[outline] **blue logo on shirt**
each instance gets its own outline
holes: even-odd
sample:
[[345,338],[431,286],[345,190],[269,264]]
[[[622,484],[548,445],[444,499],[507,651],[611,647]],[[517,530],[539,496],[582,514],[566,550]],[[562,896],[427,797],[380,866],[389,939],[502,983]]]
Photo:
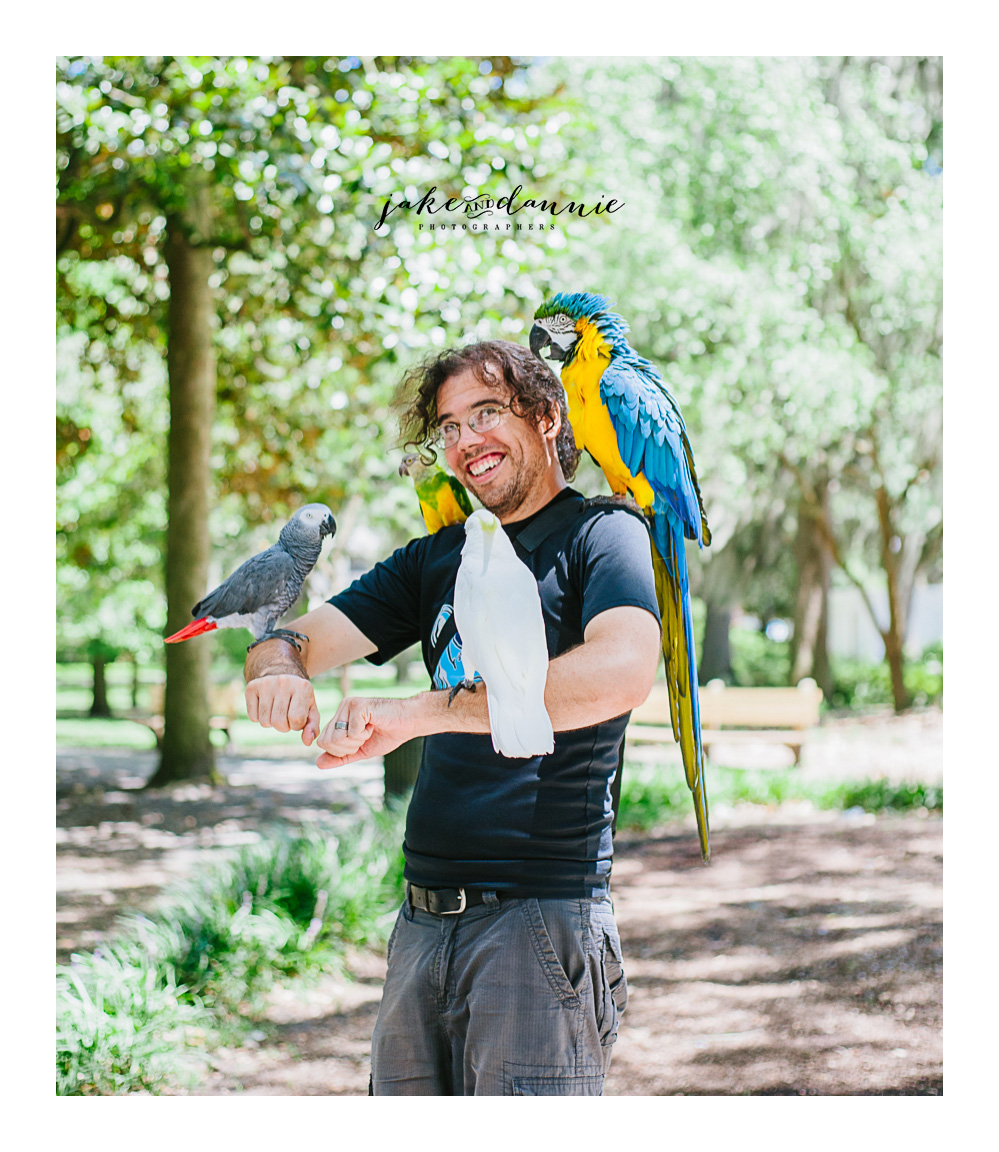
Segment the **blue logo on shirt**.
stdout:
[[[433,687],[437,689],[449,689],[464,681],[464,671],[461,659],[461,639],[455,628],[453,620],[453,605],[444,603],[435,621],[430,636],[430,651],[432,660],[442,641],[447,639],[438,658],[432,676]],[[477,673],[474,680],[481,681],[481,677]]]

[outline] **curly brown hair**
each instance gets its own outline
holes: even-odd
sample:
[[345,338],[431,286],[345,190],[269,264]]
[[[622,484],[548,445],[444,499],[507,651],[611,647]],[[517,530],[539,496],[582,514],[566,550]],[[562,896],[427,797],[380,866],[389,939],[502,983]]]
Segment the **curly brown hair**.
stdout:
[[411,370],[402,381],[398,395],[399,405],[408,404],[400,421],[406,448],[417,448],[430,463],[436,460],[436,453],[430,442],[436,432],[437,420],[436,401],[438,390],[445,380],[469,368],[483,385],[510,394],[510,409],[516,416],[538,422],[546,416],[553,419],[557,410],[561,418],[561,427],[556,440],[556,449],[564,477],[570,481],[574,476],[580,455],[569,423],[567,400],[562,384],[546,366],[528,349],[509,341],[487,341],[444,350]]

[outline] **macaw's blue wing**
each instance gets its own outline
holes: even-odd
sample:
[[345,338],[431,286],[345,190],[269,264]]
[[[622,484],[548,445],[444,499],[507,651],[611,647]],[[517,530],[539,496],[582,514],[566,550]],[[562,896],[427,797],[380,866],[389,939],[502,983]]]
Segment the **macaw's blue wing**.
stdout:
[[702,856],[709,859],[708,814],[700,726],[697,672],[684,538],[710,544],[710,537],[682,415],[652,366],[636,357],[636,363],[611,361],[600,378],[600,392],[614,427],[620,454],[633,477],[643,476],[654,492],[653,505],[645,510],[650,524],[657,595],[662,619],[665,669],[674,739],[680,744],[687,783],[692,792]]
[[710,544],[710,535],[693,464],[693,458],[682,414],[652,364],[636,356],[633,363],[613,358],[601,376],[599,384],[601,398],[608,410],[617,438],[617,445],[623,461],[633,476],[643,475],[655,492],[671,509],[682,526],[684,535],[702,545]]

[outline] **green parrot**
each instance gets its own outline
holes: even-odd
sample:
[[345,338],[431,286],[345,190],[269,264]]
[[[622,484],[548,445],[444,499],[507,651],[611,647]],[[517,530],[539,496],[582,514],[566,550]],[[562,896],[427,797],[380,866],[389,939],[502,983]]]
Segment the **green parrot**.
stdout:
[[443,527],[463,523],[473,511],[467,492],[458,480],[433,463],[428,464],[418,453],[410,453],[404,456],[398,474],[410,477],[413,481],[423,517],[429,533],[433,534]]

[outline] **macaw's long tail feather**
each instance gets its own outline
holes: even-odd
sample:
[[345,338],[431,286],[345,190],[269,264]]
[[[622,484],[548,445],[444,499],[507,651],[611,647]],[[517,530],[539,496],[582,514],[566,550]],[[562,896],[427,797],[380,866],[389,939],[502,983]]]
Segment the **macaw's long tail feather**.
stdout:
[[663,629],[663,645],[666,679],[674,737],[680,746],[687,785],[691,789],[702,855],[706,862],[709,858],[708,804],[705,782],[700,726],[695,649],[692,628],[692,618],[682,532],[663,523],[659,515],[653,521],[653,566]]
[[165,643],[172,643],[179,642],[215,629],[217,628],[217,623],[206,618],[202,618],[194,621],[179,631],[169,637],[165,638]]

